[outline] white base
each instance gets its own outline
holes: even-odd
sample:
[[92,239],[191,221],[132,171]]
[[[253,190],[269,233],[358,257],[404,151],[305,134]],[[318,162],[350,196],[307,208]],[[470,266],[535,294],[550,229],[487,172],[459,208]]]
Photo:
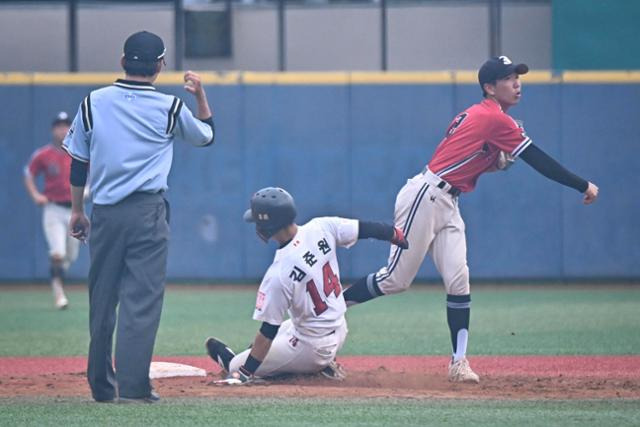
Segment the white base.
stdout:
[[206,377],[206,371],[203,369],[188,365],[168,362],[152,362],[150,366],[150,371],[149,375],[150,379],[177,377]]

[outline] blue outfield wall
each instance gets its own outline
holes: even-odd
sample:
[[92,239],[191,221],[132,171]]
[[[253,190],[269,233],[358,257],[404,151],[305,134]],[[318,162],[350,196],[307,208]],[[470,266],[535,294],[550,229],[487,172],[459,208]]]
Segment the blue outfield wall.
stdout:
[[[215,111],[217,137],[215,146],[205,149],[176,145],[168,195],[172,208],[169,272],[170,279],[253,280],[261,276],[272,259],[274,246],[259,242],[251,226],[240,220],[253,190],[270,185],[286,187],[296,198],[301,223],[315,216],[336,215],[391,222],[396,193],[408,178],[420,171],[433,152],[452,116],[481,98],[477,84],[437,84],[387,84],[281,85],[240,84],[207,86],[208,95]],[[542,177],[521,160],[507,172],[483,175],[475,192],[461,197],[461,208],[467,227],[469,261],[472,279],[549,279],[606,278],[632,279],[640,277],[640,223],[638,140],[640,133],[640,84],[588,84],[546,83],[525,86],[523,102],[510,112],[523,122],[533,141],[576,173],[597,183],[602,196],[593,206],[582,206],[581,195]],[[51,117],[62,108],[75,113],[79,102],[94,85],[24,85],[0,85],[0,172],[4,189],[0,194],[0,280],[26,280],[47,278],[48,268],[39,209],[32,204],[22,184],[22,170],[32,151],[47,142]],[[343,277],[356,278],[385,264],[389,248],[384,242],[365,241],[340,254]],[[83,247],[70,276],[84,278],[88,270],[88,247]],[[437,279],[437,272],[429,260],[419,271],[419,279]],[[161,90],[181,96],[193,108],[193,100],[178,86],[160,86]]]

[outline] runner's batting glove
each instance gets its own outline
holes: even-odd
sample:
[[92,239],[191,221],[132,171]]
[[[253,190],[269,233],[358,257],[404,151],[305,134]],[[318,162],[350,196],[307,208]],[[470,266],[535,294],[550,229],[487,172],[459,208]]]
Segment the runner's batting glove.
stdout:
[[393,245],[394,244],[403,249],[407,249],[409,248],[409,244],[405,237],[403,232],[400,228],[396,227],[394,227],[394,235],[390,241]]

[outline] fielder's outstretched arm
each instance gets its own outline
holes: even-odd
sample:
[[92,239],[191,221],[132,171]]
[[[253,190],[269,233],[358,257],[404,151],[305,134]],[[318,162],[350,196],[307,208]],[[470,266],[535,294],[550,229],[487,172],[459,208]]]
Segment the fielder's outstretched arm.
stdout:
[[578,176],[572,173],[565,168],[558,162],[538,147],[532,143],[519,155],[522,159],[537,171],[546,177],[568,187],[573,188],[585,195],[584,202],[586,204],[592,203],[598,197],[598,187]]

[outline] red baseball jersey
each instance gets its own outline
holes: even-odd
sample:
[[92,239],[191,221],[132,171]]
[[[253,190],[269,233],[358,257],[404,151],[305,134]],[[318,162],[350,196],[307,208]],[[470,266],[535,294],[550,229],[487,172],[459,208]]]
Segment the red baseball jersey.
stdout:
[[516,157],[532,142],[523,129],[514,119],[503,111],[498,103],[489,99],[484,99],[481,103],[473,105],[456,117],[451,123],[444,138],[438,146],[428,166],[429,170],[463,192],[470,192],[475,188],[478,177],[485,172],[494,170],[499,151],[504,151]]
[[50,144],[35,151],[32,156],[25,171],[35,177],[40,173],[44,173],[45,183],[43,194],[52,202],[71,202],[70,177],[70,170],[71,158],[66,152]]

